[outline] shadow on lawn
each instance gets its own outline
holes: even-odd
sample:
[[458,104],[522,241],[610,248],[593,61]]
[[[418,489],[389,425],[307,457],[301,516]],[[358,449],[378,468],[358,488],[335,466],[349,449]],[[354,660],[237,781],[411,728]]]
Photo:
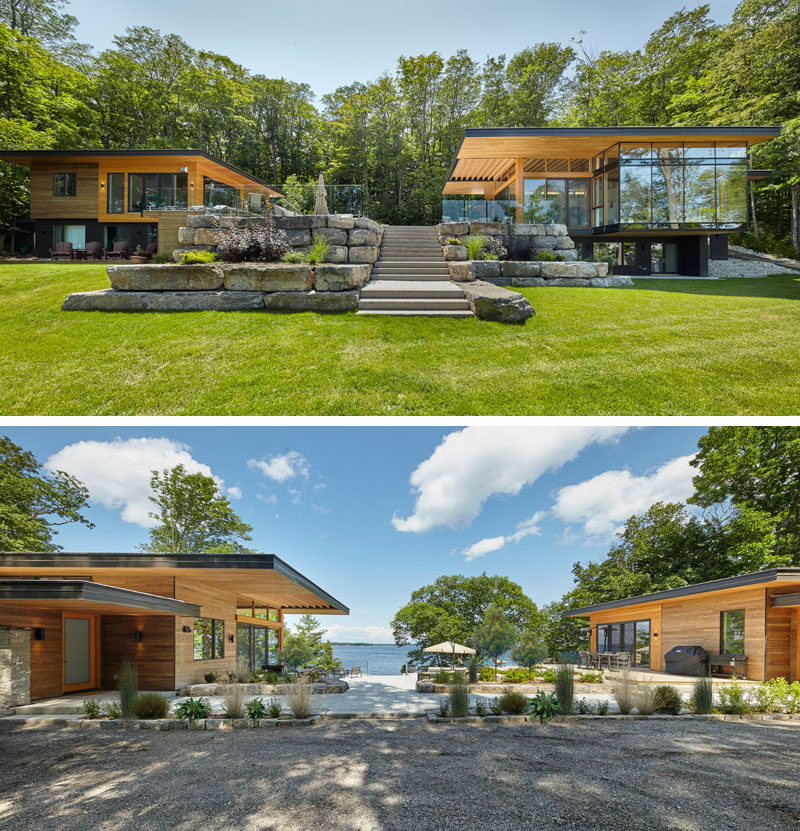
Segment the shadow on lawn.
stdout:
[[645,278],[633,278],[636,289],[643,290],[685,294],[748,297],[758,297],[793,300],[800,300],[800,273],[758,278],[731,278],[719,280],[671,280],[667,278],[653,279]]

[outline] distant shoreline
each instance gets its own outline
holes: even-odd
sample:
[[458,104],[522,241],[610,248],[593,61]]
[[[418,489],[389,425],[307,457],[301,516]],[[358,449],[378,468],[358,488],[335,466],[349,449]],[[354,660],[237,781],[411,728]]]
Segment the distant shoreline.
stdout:
[[390,643],[377,643],[355,642],[341,642],[331,641],[332,646],[339,646],[382,647],[395,647],[398,645]]

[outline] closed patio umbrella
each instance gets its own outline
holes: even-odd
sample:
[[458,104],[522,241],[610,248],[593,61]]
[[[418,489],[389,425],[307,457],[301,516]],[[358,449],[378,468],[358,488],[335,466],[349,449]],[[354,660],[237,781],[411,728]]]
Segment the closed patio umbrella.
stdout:
[[470,654],[475,654],[475,650],[467,646],[451,641],[447,641],[424,648],[422,652],[448,654],[452,655],[453,665],[455,662],[455,655]]
[[326,215],[329,213],[326,199],[327,195],[323,174],[320,172],[316,193],[314,215]]

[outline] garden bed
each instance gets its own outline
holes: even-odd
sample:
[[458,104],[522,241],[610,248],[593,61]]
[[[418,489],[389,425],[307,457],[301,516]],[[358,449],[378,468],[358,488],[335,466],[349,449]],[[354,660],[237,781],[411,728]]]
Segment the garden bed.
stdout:
[[139,719],[107,718],[85,719],[50,718],[15,718],[13,722],[28,727],[63,726],[82,729],[145,730],[172,731],[177,730],[220,730],[249,729],[273,727],[291,727],[314,726],[319,722],[321,715],[316,714],[306,718],[283,717],[261,719],[257,722],[244,718],[233,719],[213,717],[191,721],[169,717],[162,719]]
[[[233,685],[216,682],[210,683],[186,685],[178,689],[178,694],[182,696],[223,696]],[[263,695],[286,695],[290,684],[270,684],[254,682],[237,684],[244,696]],[[331,683],[322,683],[318,682],[309,684],[312,694],[340,694],[349,690],[349,685],[347,681],[341,679]]]

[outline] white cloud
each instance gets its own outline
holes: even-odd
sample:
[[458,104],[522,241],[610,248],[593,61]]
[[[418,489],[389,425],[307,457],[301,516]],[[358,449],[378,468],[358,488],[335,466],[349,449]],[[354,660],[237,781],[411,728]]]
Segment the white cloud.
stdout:
[[[156,507],[148,500],[151,494],[150,481],[153,470],[161,471],[182,464],[189,473],[199,473],[212,477],[220,488],[224,490],[224,482],[213,474],[210,468],[192,457],[188,445],[165,438],[145,437],[123,440],[119,438],[109,442],[97,441],[83,441],[68,445],[47,459],[45,465],[50,471],[58,469],[71,473],[84,483],[89,490],[91,501],[111,510],[120,510],[122,520],[148,528],[158,524],[147,514]],[[228,494],[236,498],[242,494],[237,487],[227,488]]]
[[264,502],[268,504],[277,504],[277,494],[264,495],[259,493],[260,494],[256,494],[256,499]]
[[388,627],[372,626],[357,627],[334,624],[326,628],[326,637],[333,641],[383,643],[393,643],[394,641],[392,630]]
[[305,457],[297,451],[291,450],[262,460],[251,459],[247,461],[248,468],[260,470],[264,475],[278,483],[282,483],[292,478],[299,476],[303,478],[309,478],[310,465]]
[[238,499],[242,497],[242,489],[236,486],[231,486],[226,489],[226,492],[229,497],[234,499]]
[[430,457],[418,465],[409,479],[417,498],[413,512],[407,519],[395,515],[391,521],[398,531],[421,533],[440,526],[453,527],[469,523],[479,515],[485,502],[495,494],[515,494],[547,472],[556,470],[575,457],[588,445],[615,441],[629,428],[623,427],[503,428],[470,427],[446,436]]
[[680,502],[686,500],[693,492],[692,477],[695,472],[689,465],[692,455],[686,455],[666,462],[650,473],[636,477],[628,470],[617,470],[607,471],[581,483],[561,488],[557,493],[553,510],[554,515],[569,525],[581,524],[585,535],[592,537],[611,537],[630,516],[644,511],[656,502]]
[[527,537],[533,535],[539,535],[541,532],[539,524],[547,513],[541,510],[528,519],[517,524],[516,529],[512,534],[490,538],[486,538],[477,542],[466,548],[461,553],[465,556],[465,561],[469,562],[477,558],[501,549],[508,543],[518,543]]

